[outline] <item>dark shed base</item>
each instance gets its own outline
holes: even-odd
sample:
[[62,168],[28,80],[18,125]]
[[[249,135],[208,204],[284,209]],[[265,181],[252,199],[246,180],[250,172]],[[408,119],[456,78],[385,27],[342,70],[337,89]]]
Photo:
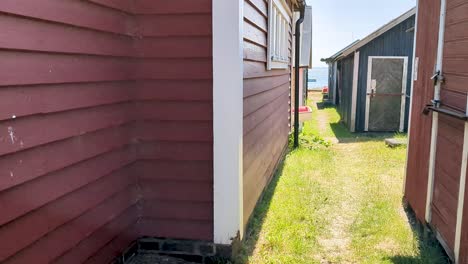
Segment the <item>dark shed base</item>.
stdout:
[[234,246],[220,245],[205,241],[183,240],[179,240],[160,238],[143,237],[131,244],[124,252],[121,256],[114,260],[113,264],[138,264],[142,263],[153,264],[157,263],[178,264],[202,263],[203,264],[215,264],[230,263],[229,261],[234,254]]

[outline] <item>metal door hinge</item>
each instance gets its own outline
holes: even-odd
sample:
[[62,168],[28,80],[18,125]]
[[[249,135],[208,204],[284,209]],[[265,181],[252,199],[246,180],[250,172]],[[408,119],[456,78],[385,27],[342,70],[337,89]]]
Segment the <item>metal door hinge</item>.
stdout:
[[441,84],[445,82],[445,78],[440,70],[439,70],[431,77],[431,81],[432,80],[434,81],[434,85],[437,85],[439,83]]

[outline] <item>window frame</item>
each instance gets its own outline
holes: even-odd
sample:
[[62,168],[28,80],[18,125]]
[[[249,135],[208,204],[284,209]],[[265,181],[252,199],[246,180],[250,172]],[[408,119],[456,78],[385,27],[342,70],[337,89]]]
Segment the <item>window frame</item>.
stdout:
[[291,27],[291,21],[292,13],[284,0],[269,0],[268,13],[268,32],[267,55],[267,70],[280,69],[286,69],[290,67],[288,34],[290,33]]

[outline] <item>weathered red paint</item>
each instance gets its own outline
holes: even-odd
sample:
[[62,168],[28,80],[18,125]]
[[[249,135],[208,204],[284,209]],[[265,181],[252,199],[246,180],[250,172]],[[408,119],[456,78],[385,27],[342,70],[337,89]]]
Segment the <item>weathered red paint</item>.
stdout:
[[267,45],[267,15],[268,11],[267,2],[260,0],[245,0],[244,5],[244,113],[243,169],[244,177],[243,183],[244,223],[246,225],[264,189],[270,181],[275,168],[287,143],[289,128],[288,116],[290,81],[290,69],[268,71],[266,67]]
[[[440,8],[440,0],[419,1],[418,26],[416,54],[419,59],[419,71],[418,80],[414,83],[412,120],[408,162],[407,178],[405,194],[406,198],[420,220],[424,220],[426,197],[431,123],[428,116],[423,115],[421,109],[433,98],[434,84],[431,79],[436,61]],[[464,139],[465,122],[439,113],[436,144],[433,198],[431,205],[431,217],[429,225],[436,230],[450,256],[455,257],[456,229],[459,202],[460,178],[462,166],[462,158]],[[468,37],[468,0],[447,0],[447,5],[445,25],[443,64],[443,74],[446,80],[441,86],[441,101],[442,107],[458,111],[465,112],[467,108],[468,78],[468,66],[466,38]],[[465,192],[462,220],[459,263],[468,263],[468,211],[467,196]]]
[[0,3],[0,209],[0,263],[107,263],[141,235],[190,239],[213,240],[213,186],[212,73],[211,0],[183,1],[114,0],[60,1],[5,0]]

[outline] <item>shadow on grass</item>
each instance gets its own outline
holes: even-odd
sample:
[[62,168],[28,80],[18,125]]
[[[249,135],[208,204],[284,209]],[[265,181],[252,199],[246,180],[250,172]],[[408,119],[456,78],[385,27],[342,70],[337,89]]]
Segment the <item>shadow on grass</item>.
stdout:
[[348,129],[341,121],[337,123],[331,123],[330,126],[333,133],[336,138],[337,138],[339,143],[344,143],[367,142],[383,142],[385,138],[389,138],[394,137],[394,133],[384,132],[377,132],[355,133],[351,133]]
[[406,202],[403,202],[403,206],[413,233],[419,252],[419,256],[405,256],[399,255],[386,258],[386,260],[390,261],[396,264],[447,264],[452,263],[430,229],[423,225],[416,217],[414,213],[411,209]]
[[323,102],[317,102],[316,105],[318,110],[322,110],[326,109],[335,108],[335,106],[329,102],[325,101],[321,101]]
[[[233,260],[235,264],[244,264],[248,263],[248,257],[253,255],[256,246],[267,214],[279,180],[283,172],[284,166],[284,159],[279,165],[277,170],[272,179],[270,183],[265,190],[263,195],[259,201],[250,219],[247,227],[247,231],[238,254],[237,254]],[[289,149],[285,156],[286,157],[290,151]]]

